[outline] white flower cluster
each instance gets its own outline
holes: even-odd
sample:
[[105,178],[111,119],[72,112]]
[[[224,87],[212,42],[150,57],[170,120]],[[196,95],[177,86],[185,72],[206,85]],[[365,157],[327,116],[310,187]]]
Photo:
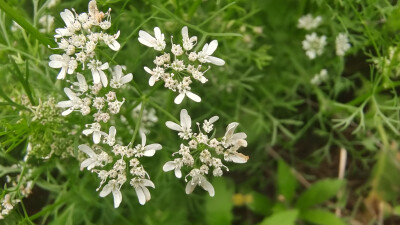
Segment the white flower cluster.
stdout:
[[[150,157],[154,155],[156,151],[163,147],[159,144],[154,144],[146,145],[146,137],[144,133],[142,133],[142,143],[131,148],[131,144],[124,146],[116,143],[116,128],[111,126],[108,134],[104,134],[103,143],[104,147],[97,145],[92,149],[87,145],[79,145],[78,148],[83,152],[87,154],[88,158],[81,163],[81,169],[87,168],[91,172],[96,173],[101,181],[97,191],[101,189],[100,196],[104,197],[111,193],[113,194],[114,204],[115,208],[119,207],[122,200],[122,194],[120,190],[123,184],[130,178],[130,184],[135,190],[139,199],[139,203],[143,205],[150,200],[150,193],[147,187],[155,188],[155,187],[148,174],[140,163],[139,158],[144,157]],[[129,170],[129,174],[125,172]]]
[[[321,56],[327,43],[326,39],[328,38],[325,35],[319,36],[314,32],[305,36],[305,40],[302,41],[302,46],[307,55],[310,60],[314,59],[318,56]],[[310,14],[305,15],[299,18],[297,27],[309,31],[315,29],[321,24],[322,20],[321,16],[314,17]],[[348,39],[347,35],[343,33],[339,33],[335,39],[336,53],[337,56],[344,56],[346,52],[350,49],[351,46]]]
[[[20,197],[24,198],[28,197],[32,192],[33,185],[33,181],[28,179],[31,175],[32,172],[29,168],[25,175],[21,178],[22,177],[18,174],[17,176],[13,177],[7,175],[5,180],[5,184],[4,184],[10,192],[4,195],[3,199],[0,200],[0,220],[5,218],[4,217],[6,216],[13,210],[15,205],[21,201]],[[14,165],[15,168],[22,167],[19,165]],[[15,193],[18,192],[20,193]]]
[[144,67],[145,71],[150,74],[149,85],[152,86],[159,80],[163,80],[165,87],[180,94],[174,100],[175,104],[180,104],[183,100],[185,96],[196,102],[200,102],[201,99],[198,95],[191,92],[191,87],[192,79],[197,80],[204,84],[209,80],[204,75],[211,66],[204,67],[204,63],[210,63],[219,66],[225,65],[225,61],[212,55],[218,47],[218,41],[214,40],[204,45],[201,51],[197,52],[192,50],[197,43],[197,36],[190,37],[188,33],[188,29],[186,26],[181,29],[182,37],[182,41],[178,43],[173,43],[173,38],[171,35],[171,53],[165,52],[166,44],[164,35],[158,27],[153,28],[155,37],[142,30],[139,31],[139,42],[162,53],[154,59],[155,68],[151,69],[147,67]]
[[[158,123],[158,118],[156,114],[156,110],[153,108],[144,108],[142,115],[140,126],[140,130],[139,131],[144,133],[146,134],[150,133],[150,132],[149,128],[154,126],[157,121]],[[135,119],[139,119],[140,117],[141,102],[139,105],[135,107],[132,111],[132,117]]]
[[85,70],[86,63],[92,73],[94,84],[102,83],[105,88],[108,82],[103,70],[108,69],[108,63],[104,63],[98,60],[95,53],[96,47],[102,43],[108,45],[110,49],[117,51],[120,49],[120,45],[116,40],[119,36],[119,31],[115,34],[111,35],[104,32],[111,27],[111,22],[110,9],[105,13],[99,11],[95,0],[91,0],[89,3],[89,12],[78,14],[73,10],[66,9],[62,12],[60,14],[66,26],[63,28],[56,29],[55,41],[59,44],[57,48],[65,52],[62,54],[54,54],[50,56],[49,66],[53,68],[61,68],[61,69],[56,79],[64,79],[67,74],[73,74],[78,67],[79,64],[82,64],[82,70]]
[[[66,116],[77,110],[83,116],[91,115],[94,122],[87,124],[82,133],[87,136],[91,135],[94,144],[92,149],[89,145],[82,144],[77,147],[88,157],[81,162],[81,169],[86,168],[90,171],[97,174],[100,179],[100,184],[97,192],[101,189],[100,196],[105,197],[112,192],[114,199],[114,207],[118,208],[122,200],[122,195],[120,188],[130,177],[130,184],[136,191],[140,204],[145,204],[150,198],[150,193],[147,187],[155,187],[140,162],[139,158],[152,156],[163,147],[159,144],[146,145],[146,136],[142,133],[142,143],[131,148],[132,143],[125,146],[117,143],[115,126],[109,126],[108,133],[104,132],[104,124],[111,123],[112,116],[119,113],[125,99],[120,100],[117,96],[118,90],[122,88],[133,79],[132,73],[124,74],[125,67],[117,65],[111,69],[107,62],[103,62],[96,58],[95,49],[101,41],[115,51],[119,50],[120,46],[116,39],[120,33],[110,35],[103,32],[111,26],[110,17],[110,9],[107,13],[99,12],[96,5],[96,1],[92,0],[89,4],[89,13],[76,14],[67,9],[60,14],[67,27],[57,29],[55,37],[60,49],[66,52],[62,55],[50,55],[50,67],[61,69],[57,79],[64,79],[66,74],[74,74],[79,61],[82,65],[82,73],[76,72],[76,82],[70,82],[72,86],[64,88],[64,92],[68,96],[69,100],[59,102],[56,106],[64,109],[61,115]],[[83,73],[92,74],[93,82],[90,86]],[[106,72],[111,74],[111,81],[107,77]],[[94,30],[100,30],[97,34]]]
[[310,59],[314,59],[318,56],[322,55],[324,48],[326,44],[326,37],[325,35],[319,36],[314,32],[311,34],[307,34],[305,38],[302,42],[303,49],[305,50],[306,54],[309,58]]
[[335,41],[336,51],[336,55],[339,56],[344,56],[346,52],[350,49],[351,46],[349,42],[347,34],[343,33],[339,33],[336,38]]
[[319,85],[323,82],[327,80],[328,76],[327,70],[326,69],[322,69],[319,73],[314,75],[314,77],[310,80],[311,84],[319,86],[317,85]]
[[300,18],[299,18],[297,27],[301,29],[310,30],[312,30],[316,28],[320,25],[322,21],[322,17],[320,16],[313,17],[311,14],[306,14],[308,15],[305,15]]
[[[189,194],[193,192],[194,188],[198,185],[208,192],[210,196],[214,196],[215,192],[213,187],[210,182],[206,180],[206,175],[211,172],[213,176],[223,176],[223,168],[228,171],[228,169],[222,162],[221,157],[224,161],[238,163],[246,163],[249,157],[238,152],[239,147],[247,147],[246,134],[242,132],[238,133],[233,133],[239,124],[235,122],[228,125],[224,136],[220,138],[212,138],[208,135],[213,133],[214,127],[213,123],[219,119],[218,116],[211,117],[209,120],[204,120],[201,131],[200,123],[196,123],[199,127],[199,133],[192,132],[191,125],[191,119],[186,109],[182,109],[180,113],[180,125],[170,121],[165,122],[167,127],[178,132],[179,137],[188,142],[188,145],[181,144],[179,150],[172,155],[180,155],[173,160],[166,163],[162,168],[165,172],[174,170],[176,178],[182,178],[182,167],[187,167],[191,170],[185,177],[185,181],[187,182],[186,193]],[[187,181],[187,177],[191,177],[191,181]]]

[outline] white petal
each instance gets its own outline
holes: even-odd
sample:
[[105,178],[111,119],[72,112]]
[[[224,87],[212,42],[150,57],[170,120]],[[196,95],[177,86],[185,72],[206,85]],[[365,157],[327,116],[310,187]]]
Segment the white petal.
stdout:
[[184,26],[181,31],[183,39],[189,39],[188,30],[187,26]]
[[189,98],[196,102],[201,102],[201,98],[197,95],[189,91],[187,91],[186,94]]
[[122,194],[119,189],[115,189],[115,187],[112,191],[114,200],[114,207],[117,208],[118,208],[120,204],[122,201]]
[[57,79],[64,79],[66,75],[66,71],[67,72],[65,67],[62,67],[58,75],[57,74]]
[[112,190],[112,189],[111,185],[107,184],[103,187],[103,188],[99,195],[101,196],[99,197],[104,197],[108,195]]
[[93,129],[86,129],[82,131],[83,134],[87,136],[88,136],[88,135],[93,133]]
[[97,161],[93,158],[89,158],[87,159],[82,162],[80,167],[82,168],[86,168],[87,166],[88,168],[88,170],[92,169],[88,167],[89,165],[90,167],[90,165],[95,163]]
[[62,112],[62,116],[66,116],[73,112],[73,109],[71,108],[68,109]]
[[213,123],[217,121],[219,118],[218,116],[213,116],[213,117],[209,119],[209,123]]
[[68,88],[64,88],[64,91],[66,95],[67,95],[70,100],[76,99],[77,98],[75,93],[70,89]]
[[139,37],[138,39],[140,43],[144,45],[149,47],[153,47],[155,46],[155,42],[156,42],[155,38],[153,37],[148,33],[142,30],[140,30],[139,33]]
[[87,85],[86,79],[85,78],[82,74],[78,73],[77,74],[77,78],[80,86],[81,85]]
[[150,192],[149,191],[146,187],[142,186],[141,187],[143,191],[145,196],[146,202],[150,200],[151,198]]
[[212,40],[214,41],[211,41],[207,49],[206,54],[208,55],[212,55],[217,48],[218,46],[218,41],[216,40]]
[[235,122],[231,122],[233,123],[230,123],[227,127],[225,135],[226,138],[230,138],[234,132],[234,131],[239,124],[240,123]]
[[145,204],[146,200],[145,194],[144,193],[140,185],[139,187],[135,188],[136,193],[140,204],[143,205]]
[[196,186],[196,184],[192,184],[192,183],[193,182],[189,181],[186,186],[185,190],[186,194],[191,194]]
[[154,85],[156,81],[156,77],[155,76],[151,76],[149,80],[149,86],[154,86]]
[[114,40],[112,42],[107,45],[109,46],[111,50],[116,51],[118,51],[120,49],[120,45],[118,41]]
[[229,157],[233,162],[238,163],[246,163],[248,161],[249,157],[241,153],[236,153],[233,155],[229,156]]
[[180,94],[174,99],[174,103],[176,104],[180,104],[183,100],[185,96],[185,95],[186,94],[182,93]]
[[242,139],[246,139],[247,137],[247,135],[243,132],[239,132],[241,133],[236,133],[232,135],[231,139],[235,140]]
[[170,171],[174,169],[175,169],[176,165],[174,161],[169,161],[165,163],[163,167],[163,171],[166,172]]
[[105,63],[101,65],[100,68],[101,70],[105,70],[109,68],[109,64],[107,63]]
[[70,26],[73,24],[75,18],[73,13],[70,10],[66,9],[64,11],[60,13],[61,18],[62,18],[68,28]]
[[113,126],[112,125],[109,129],[109,136],[111,137],[115,137],[116,133],[116,128]]
[[215,191],[211,183],[209,182],[203,177],[202,179],[201,177],[201,182],[200,184],[203,188],[204,190],[208,191],[210,196],[213,197],[215,195]]
[[209,56],[205,59],[207,60],[211,63],[218,66],[223,66],[225,63],[225,61],[219,58],[213,56]]
[[155,27],[154,29],[155,37],[157,40],[162,40],[163,38],[162,39],[162,34],[160,28],[159,27]]
[[175,168],[175,172],[174,170],[175,174],[175,175],[177,178],[181,178],[182,177],[182,173],[180,169],[179,168]]
[[100,83],[100,78],[99,71],[96,69],[92,69],[94,70],[91,70],[93,78],[93,83],[97,84]]
[[182,109],[180,113],[180,122],[183,128],[190,128],[191,126],[191,118],[188,113],[186,109]]
[[101,134],[100,133],[96,131],[97,132],[93,132],[93,141],[96,145],[97,144],[99,143],[101,138]]
[[145,146],[146,142],[146,136],[144,132],[141,132],[142,146],[143,148]]
[[147,145],[144,149],[146,150],[144,151],[151,150],[157,150],[155,151],[160,150],[162,149],[162,145],[156,143],[154,144]]
[[50,61],[48,65],[52,68],[59,68],[63,67],[64,63],[63,61]]
[[105,74],[102,70],[99,70],[99,72],[102,84],[103,84],[103,87],[107,87],[108,83],[108,80]]
[[144,186],[149,186],[150,187],[155,188],[155,186],[153,182],[151,180],[147,179],[142,179],[141,182],[143,185]]
[[122,84],[125,84],[129,82],[133,79],[133,75],[130,73],[126,75],[121,78],[120,81]]
[[84,144],[82,144],[78,146],[78,149],[82,151],[91,157],[97,156],[96,155],[92,149],[88,146]]
[[73,105],[72,101],[68,100],[69,101],[62,101],[57,103],[56,107],[63,108],[72,107]]
[[171,121],[167,121],[166,124],[167,127],[173,130],[178,131],[182,131],[182,127],[179,125]]
[[155,152],[155,150],[151,149],[149,150],[147,150],[143,152],[143,155],[147,157],[149,157],[154,156]]
[[144,67],[144,69],[147,73],[152,74],[152,70],[150,68],[146,67]]

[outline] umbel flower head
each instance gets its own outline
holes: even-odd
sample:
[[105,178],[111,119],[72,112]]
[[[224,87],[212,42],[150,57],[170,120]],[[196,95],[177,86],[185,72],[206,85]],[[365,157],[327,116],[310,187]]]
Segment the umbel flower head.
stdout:
[[120,45],[117,40],[119,36],[119,31],[115,34],[112,35],[105,32],[111,27],[111,22],[110,9],[105,13],[99,11],[95,0],[90,0],[88,7],[88,13],[85,12],[80,14],[76,13],[74,9],[70,10],[66,9],[59,14],[65,23],[65,27],[56,29],[54,37],[58,47],[54,48],[63,51],[63,54],[55,54],[51,55],[49,65],[50,67],[60,69],[57,79],[65,79],[66,74],[73,74],[80,64],[82,66],[82,70],[84,70],[87,64],[93,75],[93,83],[96,84],[102,83],[105,88],[108,84],[108,80],[103,71],[103,70],[108,69],[108,63],[104,63],[98,60],[95,53],[97,47],[102,43],[108,46],[111,50],[116,51],[120,50]]
[[[247,136],[244,132],[235,133],[235,130],[239,124],[235,122],[229,124],[226,129],[225,136],[218,138],[212,138],[208,135],[213,133],[214,129],[214,124],[219,118],[215,115],[208,120],[203,120],[202,130],[197,122],[199,133],[192,132],[191,125],[191,119],[186,109],[182,109],[180,113],[180,124],[169,121],[166,122],[166,126],[171,129],[178,132],[179,137],[184,140],[187,144],[181,143],[178,151],[172,154],[175,158],[171,161],[166,162],[163,167],[164,172],[174,171],[176,178],[182,178],[182,170],[187,168],[189,172],[184,178],[187,183],[185,191],[188,194],[192,193],[196,186],[200,186],[209,193],[210,196],[215,196],[215,191],[212,185],[206,178],[209,173],[215,176],[223,176],[223,169],[228,170],[227,166],[222,163],[222,161],[238,163],[246,163],[249,157],[238,152],[239,148],[247,146]],[[190,181],[187,177],[191,177]]]
[[314,59],[318,56],[322,55],[323,51],[326,44],[326,36],[322,35],[323,36],[318,36],[314,31],[314,33],[306,35],[305,40],[303,40],[302,44],[304,51],[305,49],[306,54],[309,58],[310,59]]
[[144,67],[144,69],[150,76],[149,81],[149,85],[152,86],[157,82],[161,80],[164,81],[164,86],[174,92],[179,92],[174,101],[176,104],[180,104],[186,96],[187,97],[196,102],[200,102],[201,100],[200,96],[192,92],[190,86],[194,79],[205,84],[208,80],[204,75],[211,66],[205,64],[213,64],[219,66],[225,65],[225,61],[214,56],[213,55],[218,46],[218,41],[214,40],[204,45],[201,51],[197,52],[192,50],[197,43],[197,37],[195,36],[189,37],[188,29],[186,26],[181,29],[182,39],[175,43],[171,35],[171,46],[170,53],[165,51],[166,49],[166,44],[164,35],[158,27],[154,27],[154,37],[145,31],[141,30],[139,32],[139,42],[148,47],[152,48],[160,53],[154,60],[155,68]]

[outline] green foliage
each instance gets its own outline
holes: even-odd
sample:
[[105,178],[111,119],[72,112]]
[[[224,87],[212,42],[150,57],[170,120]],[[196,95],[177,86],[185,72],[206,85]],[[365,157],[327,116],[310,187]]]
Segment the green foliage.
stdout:
[[297,219],[299,212],[298,210],[286,210],[288,211],[279,212],[274,214],[267,218],[262,221],[259,225],[272,225],[276,224],[289,225],[294,225]]

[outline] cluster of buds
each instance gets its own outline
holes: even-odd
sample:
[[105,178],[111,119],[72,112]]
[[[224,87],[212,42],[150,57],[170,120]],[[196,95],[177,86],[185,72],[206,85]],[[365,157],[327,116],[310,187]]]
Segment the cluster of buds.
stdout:
[[[242,132],[238,133],[233,133],[239,124],[235,122],[231,123],[227,126],[226,132],[224,136],[220,138],[214,138],[208,136],[214,133],[214,127],[213,123],[219,119],[218,116],[211,117],[209,120],[204,120],[201,128],[198,122],[199,132],[197,133],[192,132],[191,125],[191,119],[186,109],[182,109],[180,113],[180,124],[169,121],[165,122],[167,127],[178,132],[179,137],[187,142],[186,145],[182,143],[179,150],[171,155],[176,156],[173,161],[166,162],[162,169],[166,172],[174,170],[176,178],[182,178],[182,170],[185,166],[191,170],[185,177],[185,181],[187,182],[186,193],[189,194],[193,192],[194,188],[198,185],[209,192],[210,196],[214,196],[215,192],[213,187],[210,182],[205,178],[208,173],[218,177],[223,175],[223,168],[228,172],[228,167],[223,164],[222,161],[238,163],[246,163],[249,157],[238,152],[239,147],[247,147],[246,134]],[[187,177],[192,177],[189,182]]]
[[171,35],[171,53],[165,52],[166,44],[164,39],[164,35],[158,27],[154,27],[154,37],[144,31],[139,31],[139,42],[146,46],[150,47],[159,52],[162,52],[154,60],[155,68],[151,69],[147,67],[144,67],[145,71],[150,74],[149,85],[153,86],[157,81],[162,80],[164,81],[164,86],[174,92],[178,92],[179,94],[174,101],[176,104],[180,104],[186,96],[196,102],[200,102],[201,99],[198,95],[191,92],[191,87],[192,79],[199,81],[204,84],[209,80],[203,75],[210,69],[210,65],[205,68],[205,65],[210,63],[219,66],[225,65],[225,61],[212,55],[218,47],[218,41],[214,40],[204,45],[201,51],[197,52],[193,50],[194,47],[197,43],[197,36],[190,37],[188,33],[188,29],[186,26],[182,28],[182,40],[174,44],[173,39]]

